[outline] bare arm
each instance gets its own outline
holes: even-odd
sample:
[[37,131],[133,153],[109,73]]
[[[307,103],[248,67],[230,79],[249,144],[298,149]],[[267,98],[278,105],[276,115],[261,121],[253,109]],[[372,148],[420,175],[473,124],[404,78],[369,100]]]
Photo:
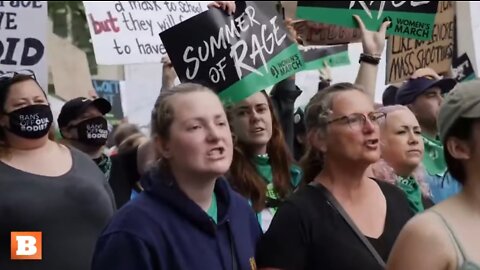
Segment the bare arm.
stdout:
[[[384,50],[385,45],[386,29],[391,23],[387,21],[382,24],[378,32],[374,32],[367,30],[363,22],[359,16],[353,15],[359,25],[362,35],[362,41],[363,53],[375,57],[381,57]],[[355,83],[363,87],[368,95],[374,100],[375,94],[376,84],[378,69],[378,65],[374,65],[369,63],[361,62]]]
[[175,79],[177,78],[177,75],[170,60],[168,56],[166,56],[162,58],[163,67],[162,70],[162,90],[167,89],[168,89],[174,86]]
[[415,217],[407,223],[397,239],[390,255],[387,265],[387,270],[422,270],[426,269],[433,270],[439,270],[456,269],[456,263],[455,251],[445,227],[440,222],[439,218],[433,214],[428,212]]

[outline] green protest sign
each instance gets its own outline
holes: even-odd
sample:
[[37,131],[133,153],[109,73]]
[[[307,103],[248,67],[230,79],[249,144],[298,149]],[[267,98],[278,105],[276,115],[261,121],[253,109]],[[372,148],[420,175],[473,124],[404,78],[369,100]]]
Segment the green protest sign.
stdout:
[[391,25],[387,28],[387,34],[394,35],[421,40],[430,40],[432,36],[433,27],[438,5],[438,1],[307,1],[298,1],[297,14],[298,18],[329,24],[337,25],[350,28],[354,28],[359,27],[352,15],[358,15],[363,21],[367,29],[377,32],[384,21],[392,21]]
[[305,70],[315,70],[319,69],[324,68],[325,62],[331,67],[335,67],[349,65],[350,61],[348,51],[348,45],[341,45],[337,46],[332,46],[328,47],[322,46],[306,46],[308,47],[298,46],[301,52],[305,63]]

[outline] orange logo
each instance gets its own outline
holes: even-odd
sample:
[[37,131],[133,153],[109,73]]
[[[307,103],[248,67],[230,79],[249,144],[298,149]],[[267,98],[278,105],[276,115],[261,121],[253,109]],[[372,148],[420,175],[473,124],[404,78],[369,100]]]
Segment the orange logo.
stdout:
[[42,260],[42,232],[11,232],[11,260]]

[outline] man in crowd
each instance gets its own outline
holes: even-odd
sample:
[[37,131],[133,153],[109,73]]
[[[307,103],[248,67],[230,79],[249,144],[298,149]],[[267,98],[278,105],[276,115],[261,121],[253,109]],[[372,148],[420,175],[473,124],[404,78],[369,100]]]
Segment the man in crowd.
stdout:
[[98,98],[94,100],[82,97],[71,100],[65,103],[62,108],[58,118],[58,125],[65,144],[72,146],[90,156],[99,167],[105,175],[106,180],[110,178],[111,164],[111,160],[104,152],[104,148],[106,144],[109,132],[107,122],[105,115],[112,110],[111,104],[106,99]]
[[437,203],[444,200],[460,191],[460,186],[458,182],[453,179],[447,171],[442,144],[438,136],[437,121],[436,121],[440,107],[443,101],[443,95],[453,89],[457,82],[452,79],[440,79],[436,76],[423,76],[410,79],[403,84],[398,90],[395,103],[408,106],[418,119],[422,132],[425,150],[423,164],[427,173],[427,180],[431,190],[434,202]]

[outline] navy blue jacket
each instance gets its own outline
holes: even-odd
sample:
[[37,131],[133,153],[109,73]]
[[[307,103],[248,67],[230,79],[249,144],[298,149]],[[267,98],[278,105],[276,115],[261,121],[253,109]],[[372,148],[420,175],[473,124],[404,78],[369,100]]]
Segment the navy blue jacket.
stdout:
[[244,270],[255,269],[254,257],[256,244],[261,234],[260,228],[253,212],[247,201],[231,189],[227,182],[222,178],[218,179],[215,186],[215,192],[217,200],[218,218],[217,224],[195,203],[186,196],[177,186],[171,175],[158,169],[153,169],[141,180],[145,190],[138,197],[121,208],[111,221],[98,240],[92,264],[92,270],[165,270],[169,269],[182,270],[190,269],[229,270],[233,269]]

